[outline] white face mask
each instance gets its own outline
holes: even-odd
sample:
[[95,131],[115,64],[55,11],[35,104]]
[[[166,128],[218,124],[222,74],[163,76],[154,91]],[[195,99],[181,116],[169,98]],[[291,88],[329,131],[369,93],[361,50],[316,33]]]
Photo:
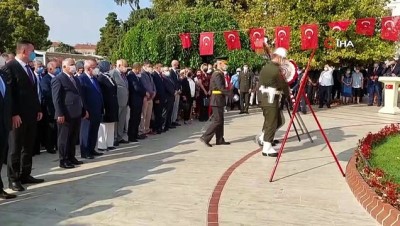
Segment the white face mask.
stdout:
[[328,67],[325,67],[324,70],[327,71],[328,71]]
[[213,70],[209,69],[208,68],[207,73],[212,73],[212,71]]
[[248,70],[248,67],[245,67],[243,68],[245,72],[246,71]]
[[95,68],[92,73],[93,73],[94,77],[95,76],[99,75],[100,72],[99,68]]
[[163,73],[166,75],[164,76],[170,76],[170,72],[168,71]]
[[74,65],[70,66],[69,65],[70,73],[75,74],[77,70],[76,71],[76,66]]

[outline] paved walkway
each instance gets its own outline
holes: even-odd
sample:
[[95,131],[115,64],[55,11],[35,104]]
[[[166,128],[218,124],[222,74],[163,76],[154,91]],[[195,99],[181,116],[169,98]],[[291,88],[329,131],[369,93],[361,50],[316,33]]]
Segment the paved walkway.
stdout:
[[[34,175],[45,179],[46,183],[27,187],[27,191],[20,193],[18,199],[10,201],[0,201],[0,226],[18,225],[41,226],[64,225],[136,225],[206,225],[209,200],[214,189],[220,178],[229,167],[244,156],[259,148],[254,142],[254,135],[260,131],[263,117],[258,111],[246,116],[229,113],[225,124],[225,138],[233,144],[228,147],[218,147],[208,148],[201,144],[198,139],[205,124],[197,122],[190,126],[183,126],[161,136],[154,136],[138,145],[127,145],[72,170],[61,170],[57,165],[57,157],[53,155],[43,154],[34,158]],[[263,157],[258,153],[251,157],[236,169],[229,178],[221,194],[219,205],[219,225],[271,225],[275,226],[290,225],[332,225],[371,226],[376,224],[355,199],[335,164],[310,114],[302,116],[314,140],[313,145],[303,135],[300,144],[295,137],[290,138],[275,177],[276,182],[270,183],[268,181],[275,159]],[[320,110],[317,114],[344,169],[349,158],[357,144],[358,139],[370,131],[377,131],[385,124],[398,121],[398,116],[378,115],[378,107],[368,107],[362,105]],[[279,137],[284,133],[285,127],[278,133]],[[3,167],[3,182],[6,180]]]

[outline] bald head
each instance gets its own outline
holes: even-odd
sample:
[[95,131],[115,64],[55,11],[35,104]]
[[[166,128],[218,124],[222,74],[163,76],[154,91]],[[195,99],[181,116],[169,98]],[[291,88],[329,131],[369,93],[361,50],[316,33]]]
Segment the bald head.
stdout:
[[175,60],[173,60],[171,64],[171,65],[173,69],[178,69],[179,67],[179,61]]
[[47,69],[48,73],[53,74],[51,75],[55,75],[55,71],[57,66],[56,62],[52,61],[47,64]]

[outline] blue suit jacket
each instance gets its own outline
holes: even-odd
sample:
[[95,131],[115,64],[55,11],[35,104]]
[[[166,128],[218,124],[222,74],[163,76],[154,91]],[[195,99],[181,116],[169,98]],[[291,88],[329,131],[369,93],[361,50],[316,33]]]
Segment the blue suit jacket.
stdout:
[[89,115],[89,120],[92,121],[101,121],[104,110],[103,99],[100,86],[96,78],[95,77],[94,81],[97,85],[97,89],[89,77],[85,72],[78,77],[81,83],[82,97],[84,108],[88,111]]

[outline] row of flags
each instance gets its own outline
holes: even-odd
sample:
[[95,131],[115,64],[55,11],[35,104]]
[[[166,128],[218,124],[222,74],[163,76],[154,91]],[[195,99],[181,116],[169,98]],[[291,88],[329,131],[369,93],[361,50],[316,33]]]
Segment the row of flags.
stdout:
[[[381,39],[389,41],[399,41],[400,20],[400,16],[394,16],[390,17],[381,17]],[[301,36],[301,49],[304,50],[314,49],[318,48],[319,24],[307,24],[300,26]],[[213,55],[214,49],[214,32],[201,32],[199,39],[199,50],[201,56]],[[275,28],[275,47],[282,47],[290,50],[291,26],[280,26]],[[356,33],[365,36],[374,36],[377,21],[376,18],[363,18],[356,20]],[[265,35],[265,28],[253,28],[248,31],[252,50],[262,49]],[[228,50],[237,50],[241,49],[241,45],[239,31],[235,30],[223,32],[224,37]],[[328,25],[331,30],[339,32],[347,31],[350,26],[353,22],[352,20],[344,20],[342,21],[329,22]],[[192,46],[190,33],[180,33],[180,38],[183,49],[187,49]]]

